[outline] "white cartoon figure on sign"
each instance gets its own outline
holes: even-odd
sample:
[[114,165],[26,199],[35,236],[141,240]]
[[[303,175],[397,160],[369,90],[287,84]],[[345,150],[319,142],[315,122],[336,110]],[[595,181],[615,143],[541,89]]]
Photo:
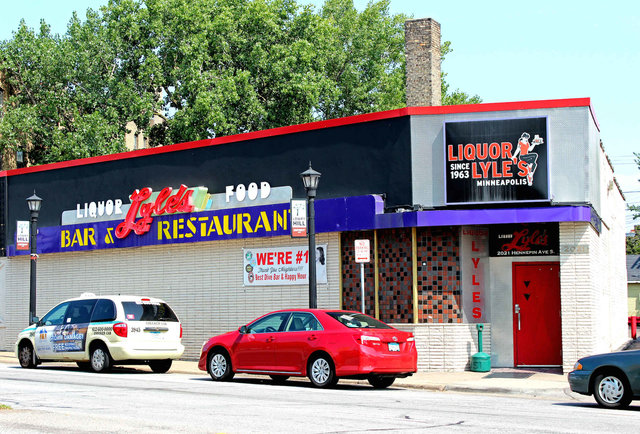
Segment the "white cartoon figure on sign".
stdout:
[[533,152],[532,152],[535,147],[544,143],[544,140],[536,134],[533,140],[529,143],[530,134],[524,131],[519,140],[516,150],[511,157],[514,164],[518,164],[518,154],[520,157],[520,161],[524,161],[525,165],[522,169],[525,171],[528,185],[531,186],[533,182],[533,177],[537,167],[538,154]]

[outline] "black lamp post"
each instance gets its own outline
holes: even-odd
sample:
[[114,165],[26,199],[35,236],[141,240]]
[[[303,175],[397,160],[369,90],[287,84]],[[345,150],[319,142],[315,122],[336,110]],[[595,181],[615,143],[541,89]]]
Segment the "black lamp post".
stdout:
[[312,169],[310,161],[309,163],[309,169],[300,174],[307,194],[308,207],[309,241],[309,308],[313,309],[317,308],[317,296],[316,273],[316,256],[315,233],[315,215],[314,202],[321,173]]
[[38,256],[36,243],[37,239],[37,222],[42,201],[42,199],[36,195],[34,190],[34,194],[30,197],[26,199],[30,213],[30,253],[30,292],[29,315],[29,324],[35,323],[34,319],[36,310],[36,264]]

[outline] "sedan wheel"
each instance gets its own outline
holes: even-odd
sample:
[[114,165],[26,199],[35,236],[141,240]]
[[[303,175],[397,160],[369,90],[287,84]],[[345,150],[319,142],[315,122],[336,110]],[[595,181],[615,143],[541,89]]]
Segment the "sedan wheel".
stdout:
[[314,386],[322,388],[326,387],[330,387],[334,385],[338,382],[338,378],[335,375],[335,370],[331,361],[327,356],[318,356],[311,362],[308,374],[309,378]]
[[24,344],[20,346],[18,355],[19,357],[20,366],[23,368],[35,368],[33,349],[30,344]]
[[102,346],[98,346],[93,349],[90,356],[90,366],[93,371],[97,373],[105,372],[109,370],[111,366],[110,356],[107,350]]
[[623,408],[629,405],[631,398],[629,391],[624,384],[626,384],[623,378],[616,374],[604,375],[597,376],[595,381],[594,396],[596,400],[601,406],[609,408]]
[[215,351],[210,357],[208,365],[208,371],[211,377],[215,381],[225,381],[233,379],[234,374],[231,368],[231,362],[229,356],[221,351]]

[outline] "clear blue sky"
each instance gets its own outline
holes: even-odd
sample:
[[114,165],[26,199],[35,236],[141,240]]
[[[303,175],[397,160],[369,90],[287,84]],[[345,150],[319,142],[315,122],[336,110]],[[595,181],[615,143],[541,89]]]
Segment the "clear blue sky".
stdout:
[[[481,1],[461,1],[391,0],[391,13],[402,13],[418,18],[433,18],[441,24],[443,40],[451,40],[453,51],[442,65],[451,86],[481,97],[484,102],[492,102],[589,97],[601,127],[601,137],[606,151],[614,165],[616,176],[629,203],[640,205],[640,173],[633,161],[632,152],[640,152],[639,125],[640,113],[640,1],[632,0],[601,2],[542,0],[527,2],[491,0]],[[30,27],[37,28],[42,17],[56,33],[64,33],[72,11],[77,10],[82,19],[87,7],[96,8],[106,4],[106,0],[24,0],[4,3],[0,17],[0,39],[9,39],[23,17]],[[362,11],[367,0],[355,0],[356,7]],[[323,4],[323,0],[298,0],[303,3]],[[632,228],[631,216],[627,216],[627,227]]]

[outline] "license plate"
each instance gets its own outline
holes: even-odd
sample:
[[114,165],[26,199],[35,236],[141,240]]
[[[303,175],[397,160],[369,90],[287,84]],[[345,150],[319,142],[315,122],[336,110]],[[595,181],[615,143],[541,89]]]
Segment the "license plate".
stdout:
[[393,343],[388,343],[388,350],[391,352],[399,352],[400,350],[399,343],[395,343],[391,342]]

